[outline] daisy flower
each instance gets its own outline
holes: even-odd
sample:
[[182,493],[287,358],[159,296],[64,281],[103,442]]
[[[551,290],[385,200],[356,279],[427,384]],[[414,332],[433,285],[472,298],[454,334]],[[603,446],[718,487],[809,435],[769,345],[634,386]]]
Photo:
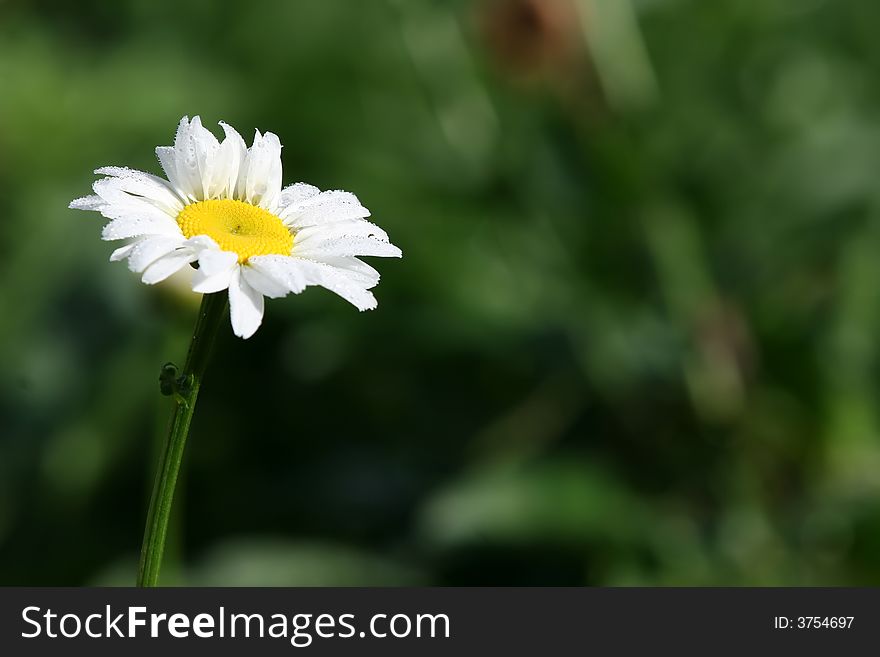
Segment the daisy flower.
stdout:
[[364,219],[371,214],[353,194],[342,191],[325,191],[301,182],[282,188],[281,144],[276,134],[257,131],[250,149],[236,130],[221,122],[225,136],[222,142],[201,124],[200,117],[181,119],[173,145],[155,149],[167,179],[123,167],[102,167],[94,172],[104,177],[93,184],[95,194],[74,200],[69,208],[100,212],[109,221],[102,231],[102,240],[127,240],[110,255],[111,262],[127,259],[130,269],[140,274],[144,284],[156,284],[188,265],[198,263],[191,289],[197,293],[213,293],[228,290],[230,317],[234,333],[243,339],[252,336],[262,322],[265,297],[276,298],[303,291],[307,286],[320,285],[344,298],[360,310],[374,309],[378,303],[370,290],[379,282],[379,273],[357,256],[401,257],[401,250],[390,243],[384,230]]

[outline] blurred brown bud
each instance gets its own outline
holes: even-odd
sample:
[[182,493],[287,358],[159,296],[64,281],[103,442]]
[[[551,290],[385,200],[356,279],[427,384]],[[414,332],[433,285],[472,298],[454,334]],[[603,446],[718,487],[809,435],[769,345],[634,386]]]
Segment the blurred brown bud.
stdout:
[[582,32],[575,0],[486,0],[480,12],[480,21],[482,32],[490,50],[503,68],[509,73],[518,77],[555,77],[559,75],[568,76],[584,54]]

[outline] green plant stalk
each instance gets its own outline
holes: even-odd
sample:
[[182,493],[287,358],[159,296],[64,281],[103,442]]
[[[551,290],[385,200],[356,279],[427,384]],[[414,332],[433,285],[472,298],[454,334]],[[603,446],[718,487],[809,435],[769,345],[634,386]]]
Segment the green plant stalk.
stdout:
[[198,394],[203,377],[208,364],[214,339],[225,314],[227,297],[223,292],[203,296],[186,361],[174,394],[175,404],[169,427],[167,439],[162,452],[150,502],[141,553],[137,581],[139,587],[157,587],[175,488]]

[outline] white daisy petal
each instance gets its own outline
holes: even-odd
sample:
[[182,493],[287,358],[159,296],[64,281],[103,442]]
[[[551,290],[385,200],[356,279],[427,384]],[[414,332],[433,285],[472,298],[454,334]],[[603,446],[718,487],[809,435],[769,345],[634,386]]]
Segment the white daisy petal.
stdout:
[[307,281],[302,272],[297,267],[295,259],[288,256],[276,255],[253,256],[248,260],[250,268],[279,283],[283,284],[286,290],[295,293],[300,293],[306,288]]
[[[268,132],[261,136],[257,130],[252,147],[248,152],[245,177],[244,198],[248,202],[271,211],[275,210],[281,189],[282,172],[280,139],[275,134]],[[239,195],[243,191],[239,185]]]
[[229,287],[233,272],[238,266],[238,258],[235,253],[216,250],[204,250],[198,255],[199,269],[194,273],[193,284],[193,291],[201,293],[209,293],[218,292]]
[[102,230],[102,239],[109,241],[124,239],[146,235],[154,235],[183,236],[176,222],[166,215],[160,213],[150,214],[139,212],[129,214],[109,222]]
[[105,203],[100,211],[111,209],[115,206],[144,207],[151,207],[155,210],[168,214],[143,198],[130,194],[124,190],[118,179],[114,178],[103,178],[94,182],[92,186],[95,193]]
[[226,136],[220,146],[218,158],[222,165],[216,170],[215,184],[219,184],[221,197],[228,198],[235,198],[240,173],[247,157],[247,147],[244,140],[236,130],[224,122],[219,123]]
[[170,215],[175,216],[184,206],[183,201],[168,181],[148,173],[123,167],[108,166],[96,169],[94,174],[106,176],[117,182],[116,188],[129,194],[150,202],[157,207]]
[[348,192],[334,190],[322,192],[303,201],[284,207],[279,211],[279,215],[286,225],[296,228],[303,228],[308,226],[321,225],[333,222],[365,218],[370,216],[370,212],[360,202],[355,195]]
[[[234,194],[234,198],[244,201],[248,201],[247,180],[252,149],[248,149],[241,162],[236,182],[236,186]],[[262,136],[259,130],[255,130],[254,144],[256,144],[258,139],[261,140]]]
[[217,157],[220,145],[216,137],[208,130],[202,126],[200,117],[196,116],[192,120],[190,126],[190,138],[192,142],[201,190],[200,199],[214,198],[219,186],[215,184],[214,177],[217,166]]
[[186,240],[185,245],[195,253],[200,254],[204,251],[220,251],[219,245],[210,237],[206,235],[198,235]]
[[312,258],[317,261],[345,271],[352,281],[357,283],[368,289],[376,286],[380,279],[380,274],[376,269],[355,257],[330,256],[332,257]]
[[160,236],[144,239],[136,243],[130,253],[128,258],[129,268],[133,271],[138,273],[142,272],[150,265],[160,258],[170,253],[183,244],[185,240],[181,237],[177,238],[166,236]]
[[137,245],[138,241],[135,241],[131,243],[124,246],[120,247],[113,251],[110,257],[110,261],[117,261],[126,259],[129,255],[134,247]]
[[195,255],[189,250],[184,249],[182,250],[176,250],[156,260],[145,269],[142,276],[142,282],[150,285],[155,284],[167,278],[195,260]]
[[263,295],[270,298],[280,298],[286,296],[290,291],[283,279],[280,281],[273,276],[257,268],[245,264],[241,269],[245,281],[258,292]]
[[183,117],[178,126],[173,147],[160,147],[156,149],[156,154],[171,184],[186,201],[196,201],[210,198],[209,194],[214,193],[213,175],[219,150],[219,143],[214,135],[202,126],[200,118],[196,116],[190,121],[187,117]]
[[203,293],[213,293],[229,289],[236,266],[225,271],[217,273],[212,276],[207,276],[200,274],[198,270],[194,273],[193,284],[192,288],[194,292]]
[[236,336],[246,339],[253,335],[261,323],[264,310],[264,300],[262,295],[251,287],[241,276],[240,268],[236,268],[233,272],[229,287],[229,295],[230,317],[233,329]]
[[199,271],[207,276],[211,276],[231,269],[238,263],[238,257],[234,252],[223,251],[219,250],[205,250],[199,256]]
[[180,123],[175,137],[174,150],[175,165],[180,185],[191,200],[200,200],[204,199],[200,164],[196,144],[196,128],[201,128],[200,120],[196,126],[197,116],[190,122],[185,116]]
[[100,211],[105,204],[105,202],[99,195],[90,195],[84,197],[78,198],[72,201],[68,206],[70,209],[74,209],[90,211]]
[[306,258],[344,256],[367,256],[390,257],[402,257],[402,253],[399,248],[388,242],[366,237],[343,237],[324,241],[298,245],[295,241],[292,255]]
[[361,219],[334,222],[302,228],[296,232],[296,240],[301,244],[314,241],[324,241],[342,237],[372,237],[385,242],[389,241],[387,233],[376,225]]
[[188,189],[189,185],[180,176],[177,169],[177,161],[174,146],[160,146],[155,149],[156,156],[170,184],[181,198],[187,200],[192,198],[191,190]]
[[346,271],[320,262],[292,258],[310,285],[319,285],[337,294],[362,311],[376,308],[378,304],[373,294],[358,282],[357,278]]
[[96,181],[93,185],[93,189],[104,202],[99,211],[108,218],[118,218],[132,211],[136,211],[144,213],[159,213],[168,217],[175,217],[179,211],[175,208],[158,201],[135,194],[130,193],[127,188],[126,182],[117,178],[109,177]]
[[173,148],[174,167],[178,178],[177,183],[190,200],[197,199],[201,181],[196,177],[198,173],[195,156],[195,152],[190,135],[190,123],[189,118],[185,116],[180,121],[175,137]]
[[279,202],[279,208],[288,208],[286,207],[296,208],[304,202],[309,199],[320,194],[320,189],[312,185],[300,182],[288,186],[281,190]]

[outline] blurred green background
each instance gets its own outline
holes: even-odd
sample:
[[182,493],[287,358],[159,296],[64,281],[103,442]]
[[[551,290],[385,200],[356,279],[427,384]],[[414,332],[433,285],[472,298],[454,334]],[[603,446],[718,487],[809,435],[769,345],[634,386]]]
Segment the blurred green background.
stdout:
[[180,116],[200,114],[206,125],[228,120],[249,139],[255,127],[276,132],[283,142],[284,179],[355,191],[406,255],[402,261],[372,260],[382,273],[378,311],[362,314],[320,288],[268,304],[265,324],[251,341],[239,341],[224,327],[197,411],[175,508],[165,583],[314,585],[880,585],[880,291],[880,84],[880,4],[871,0],[464,0],[80,2],[1,0],[0,25],[0,583],[36,585],[132,584],[156,456],[171,408],[156,384],[162,362],[183,360],[198,302],[180,280],[151,289],[109,256],[112,246],[99,240],[101,217],[65,208],[70,199],[88,193],[94,167],[115,163],[159,173],[152,148],[171,143]]

